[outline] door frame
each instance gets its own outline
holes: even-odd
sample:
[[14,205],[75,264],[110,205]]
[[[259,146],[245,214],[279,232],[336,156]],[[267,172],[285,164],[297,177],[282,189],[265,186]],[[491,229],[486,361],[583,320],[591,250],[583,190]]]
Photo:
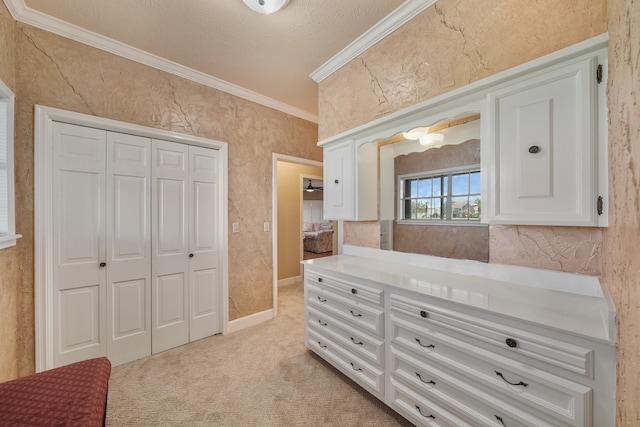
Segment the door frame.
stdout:
[[[278,233],[277,217],[278,211],[277,206],[278,204],[277,183],[277,166],[279,161],[310,166],[323,167],[323,162],[301,158],[293,156],[276,153],[272,153],[272,269],[273,275],[272,279],[273,309],[273,317],[275,318],[278,313],[278,241],[277,237]],[[302,218],[302,201],[299,206],[300,212]],[[302,250],[302,242],[300,242],[300,250]]]
[[51,221],[53,209],[52,168],[53,156],[51,143],[53,136],[53,122],[55,121],[174,142],[219,150],[220,156],[219,175],[220,189],[217,202],[220,221],[218,225],[219,244],[220,304],[219,308],[222,334],[226,334],[228,325],[228,143],[104,118],[39,105],[35,105],[34,153],[34,214],[35,314],[35,342],[36,372],[40,372],[54,367],[53,354],[53,309],[54,298],[52,284],[53,258],[52,235],[53,231]]

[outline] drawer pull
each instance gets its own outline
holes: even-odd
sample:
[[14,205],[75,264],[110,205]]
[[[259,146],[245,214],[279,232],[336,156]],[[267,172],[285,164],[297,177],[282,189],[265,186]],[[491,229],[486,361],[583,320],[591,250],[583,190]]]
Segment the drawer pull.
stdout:
[[428,313],[426,311],[422,310],[421,312],[420,310],[420,315],[422,318],[426,318],[428,317]]
[[421,408],[417,405],[415,405],[415,407],[422,416],[426,418],[430,418],[431,420],[435,420],[436,417],[430,414],[431,415],[424,415],[421,410]]
[[500,416],[496,415],[495,414],[495,418],[505,427],[507,427],[503,420]]
[[503,375],[503,374],[497,371],[495,371],[496,375],[498,376],[504,381],[509,384],[513,386],[520,386],[527,387],[528,385],[528,384],[521,381],[518,383],[513,383],[507,380]]
[[328,301],[326,300],[328,299],[323,299],[319,296],[317,297],[319,301],[323,303]]
[[514,339],[510,338],[507,338],[505,341],[506,345],[511,348],[515,348],[518,346],[518,342]]
[[327,348],[327,347],[326,345],[322,345],[322,344],[319,340],[318,343],[321,349],[322,348]]
[[353,313],[355,312],[352,310],[350,310],[351,315],[355,317],[362,317],[362,314]]
[[325,326],[327,326],[327,323],[323,322],[321,322],[323,321],[319,319],[318,321],[320,325],[324,327]]
[[319,277],[318,280],[318,282],[322,283],[323,282],[323,278],[321,277]]
[[433,344],[425,345],[422,344],[419,338],[415,338],[415,340],[421,347],[426,348],[430,348],[435,349],[435,346]]
[[421,377],[420,373],[415,372],[416,375],[420,380],[423,384],[428,384],[434,386],[437,384],[432,380],[428,381],[424,381]]
[[351,291],[351,293],[355,295],[356,293],[357,295],[357,290],[354,288],[352,288]]
[[350,362],[352,369],[359,372],[362,372],[362,368],[356,368],[354,364],[351,362]]
[[361,342],[356,342],[354,338],[352,337],[350,337],[351,340],[354,344],[362,346],[360,345],[363,345],[363,342],[359,341]]

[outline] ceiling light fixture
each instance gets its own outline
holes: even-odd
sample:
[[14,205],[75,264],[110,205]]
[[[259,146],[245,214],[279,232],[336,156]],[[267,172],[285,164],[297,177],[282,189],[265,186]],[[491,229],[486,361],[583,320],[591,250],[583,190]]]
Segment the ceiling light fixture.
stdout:
[[290,0],[243,0],[244,3],[255,12],[266,15],[274,13],[285,7]]
[[434,148],[439,147],[443,145],[444,135],[441,133],[429,133],[425,135],[420,137],[419,140],[420,145],[425,147]]

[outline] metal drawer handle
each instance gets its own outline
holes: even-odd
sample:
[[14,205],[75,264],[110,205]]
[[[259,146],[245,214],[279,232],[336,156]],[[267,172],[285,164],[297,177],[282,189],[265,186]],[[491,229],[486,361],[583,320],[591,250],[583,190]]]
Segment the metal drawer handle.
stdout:
[[362,368],[356,368],[354,364],[351,362],[350,362],[352,369],[359,372],[362,372]]
[[514,339],[510,338],[507,338],[505,341],[506,345],[511,348],[515,348],[518,346],[518,342]]
[[356,342],[354,338],[352,337],[350,337],[351,340],[354,344],[359,345],[363,345],[363,342],[359,341],[361,342]]
[[509,384],[513,386],[520,386],[527,387],[528,385],[528,384],[521,381],[518,383],[513,383],[507,380],[503,375],[503,374],[497,371],[495,371],[496,375],[498,376],[504,381]]
[[327,347],[326,345],[322,345],[322,344],[319,340],[318,343],[321,348],[327,348]]
[[423,311],[419,311],[421,312],[419,313],[422,318],[426,318],[428,317],[428,313],[426,311],[422,310]]
[[327,323],[325,323],[321,320],[319,319],[318,321],[320,325],[324,327],[325,326],[327,326]]
[[432,380],[428,381],[424,381],[419,373],[415,372],[416,375],[420,380],[423,384],[428,384],[434,386],[437,384]]
[[424,415],[421,410],[421,408],[417,405],[415,405],[415,407],[422,416],[426,418],[430,418],[431,420],[435,420],[436,417],[430,414],[431,415]]
[[357,290],[354,288],[352,288],[351,291],[351,293],[355,295],[356,293],[357,295]]
[[328,301],[326,300],[328,299],[323,299],[319,296],[317,297],[319,301],[323,303]]
[[435,349],[435,346],[433,344],[425,345],[422,344],[419,338],[415,338],[415,340],[421,347],[426,348],[430,348]]
[[503,420],[500,416],[496,415],[495,414],[495,418],[505,427],[507,427]]
[[318,280],[318,282],[322,283],[323,282],[323,278],[321,277],[319,277]]
[[350,309],[350,314],[351,312],[352,316],[357,317],[362,317],[362,314],[357,314],[353,312],[355,311],[351,310]]

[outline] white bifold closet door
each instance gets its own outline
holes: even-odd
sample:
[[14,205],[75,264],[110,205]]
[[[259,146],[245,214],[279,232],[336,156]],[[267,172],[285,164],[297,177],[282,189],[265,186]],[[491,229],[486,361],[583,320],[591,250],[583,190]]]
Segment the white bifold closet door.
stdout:
[[55,365],[59,366],[89,358],[107,355],[115,366],[150,354],[151,346],[150,310],[151,272],[150,206],[151,144],[149,139],[91,128],[54,122],[53,160],[54,170],[53,174],[54,312]]
[[153,332],[152,349],[155,353],[220,332],[219,312],[218,245],[216,212],[218,164],[217,151],[170,142],[153,140],[153,216],[154,232],[152,270],[153,284]]

